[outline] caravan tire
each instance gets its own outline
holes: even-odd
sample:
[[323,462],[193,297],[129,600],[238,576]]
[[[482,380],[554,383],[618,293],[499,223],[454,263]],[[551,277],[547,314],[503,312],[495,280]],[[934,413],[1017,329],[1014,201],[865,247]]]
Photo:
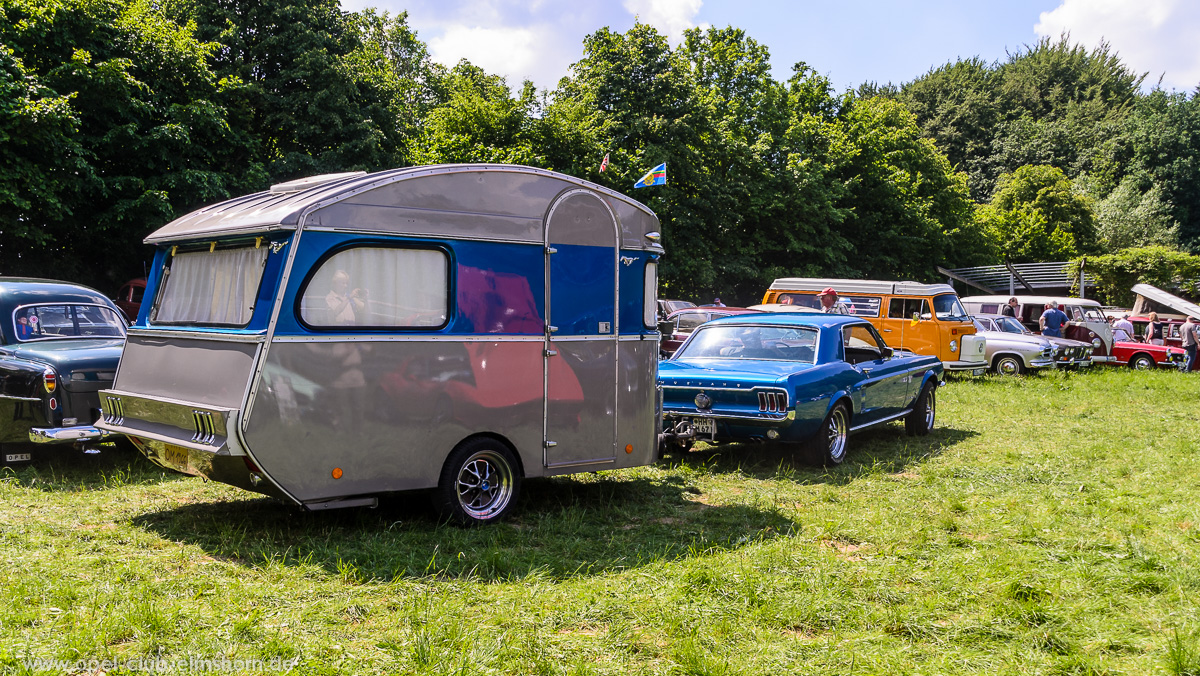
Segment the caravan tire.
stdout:
[[498,521],[509,513],[516,501],[520,486],[520,477],[515,459],[510,449],[504,443],[488,438],[476,438],[460,444],[448,457],[442,470],[434,504],[443,517],[463,525],[472,526]]

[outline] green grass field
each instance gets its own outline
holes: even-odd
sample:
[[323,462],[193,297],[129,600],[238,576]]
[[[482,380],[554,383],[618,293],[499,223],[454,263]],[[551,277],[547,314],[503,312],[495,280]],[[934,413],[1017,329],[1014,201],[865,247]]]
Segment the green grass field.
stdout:
[[310,514],[228,487],[163,472],[134,454],[109,449],[98,459],[70,454],[3,474],[0,484],[0,669],[10,673],[62,673],[64,666],[33,665],[33,659],[118,661],[108,673],[133,673],[153,658],[184,673],[223,668],[267,674],[294,663],[291,673],[566,674],[1200,674],[1200,421],[1200,375],[1131,372],[1123,369],[1012,379],[955,380],[940,391],[938,427],[927,438],[908,438],[899,423],[854,437],[848,463],[830,471],[805,465],[785,447],[753,446],[706,447],[649,468],[528,481],[513,520],[470,530],[439,524],[420,495],[389,498],[379,508]]

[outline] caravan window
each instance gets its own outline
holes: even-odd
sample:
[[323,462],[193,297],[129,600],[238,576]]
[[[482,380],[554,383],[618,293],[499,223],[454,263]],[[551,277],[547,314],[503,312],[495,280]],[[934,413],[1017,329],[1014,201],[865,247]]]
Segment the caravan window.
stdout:
[[165,277],[163,290],[152,320],[158,323],[221,326],[245,326],[250,322],[256,296],[262,279],[264,267],[270,247],[247,247],[179,252],[172,256],[169,269]]
[[647,328],[654,328],[656,324],[657,292],[657,264],[654,262],[647,262],[644,272],[643,324]]
[[327,259],[308,280],[301,295],[300,319],[309,326],[321,328],[352,326],[402,328],[431,328],[443,326],[448,318],[449,263],[447,254],[441,250],[374,247],[360,247],[341,251]]

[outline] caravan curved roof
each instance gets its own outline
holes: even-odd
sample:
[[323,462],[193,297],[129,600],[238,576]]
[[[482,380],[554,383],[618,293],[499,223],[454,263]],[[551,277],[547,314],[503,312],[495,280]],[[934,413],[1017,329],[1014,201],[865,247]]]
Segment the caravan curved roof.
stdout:
[[525,166],[490,164],[462,164],[411,167],[371,173],[357,172],[310,177],[273,186],[270,190],[235,198],[194,211],[171,222],[149,235],[144,242],[159,244],[246,235],[302,228],[391,234],[464,237],[517,242],[543,242],[543,221],[554,199],[571,189],[583,189],[593,193],[610,207],[620,228],[622,248],[657,249],[655,239],[646,237],[659,229],[658,219],[646,206],[608,188],[560,173]]

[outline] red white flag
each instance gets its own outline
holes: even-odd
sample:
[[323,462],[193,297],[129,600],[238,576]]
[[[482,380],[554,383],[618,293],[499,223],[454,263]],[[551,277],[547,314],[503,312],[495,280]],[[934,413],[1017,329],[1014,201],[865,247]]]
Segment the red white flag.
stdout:
[[599,170],[601,172],[605,171],[609,163],[609,154],[606,154],[602,160]]

